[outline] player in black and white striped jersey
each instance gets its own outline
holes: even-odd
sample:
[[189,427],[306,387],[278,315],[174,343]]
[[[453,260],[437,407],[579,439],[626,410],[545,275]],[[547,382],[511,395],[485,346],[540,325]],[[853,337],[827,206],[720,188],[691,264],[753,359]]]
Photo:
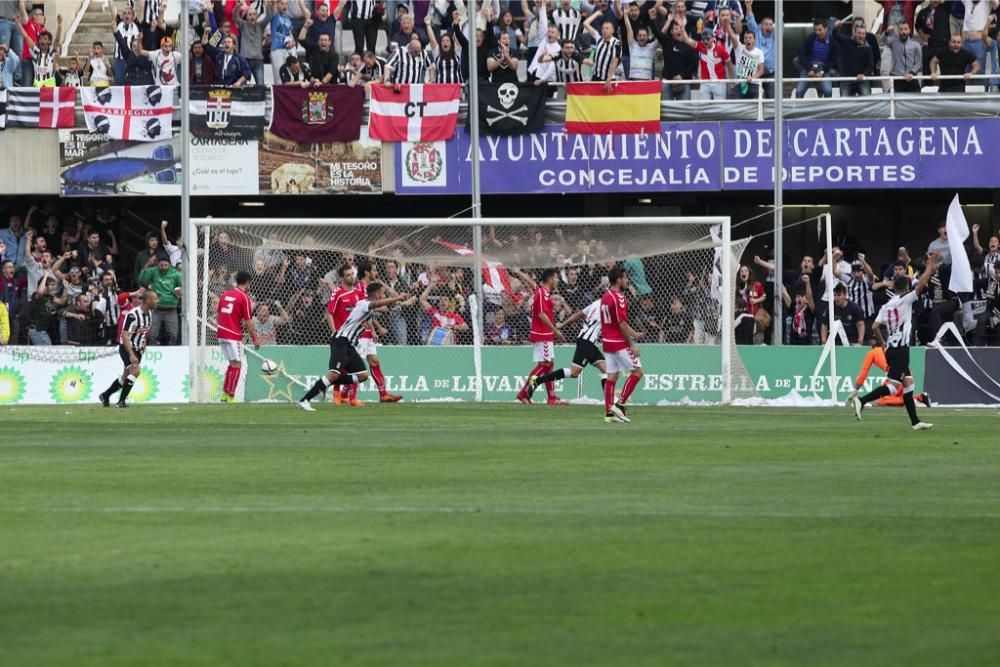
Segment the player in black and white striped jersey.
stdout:
[[600,370],[602,389],[607,376],[604,356],[599,347],[601,335],[600,306],[600,298],[557,325],[560,329],[583,318],[584,322],[576,339],[576,347],[571,367],[559,369],[534,378],[530,378],[526,389],[529,399],[536,388],[541,385],[566,378],[577,378],[588,364],[595,366]]
[[310,404],[310,400],[323,393],[332,385],[362,384],[368,377],[365,362],[357,351],[356,347],[361,337],[370,326],[378,310],[409,298],[409,294],[399,294],[395,297],[383,298],[384,288],[381,283],[373,282],[368,285],[366,292],[367,298],[360,301],[354,306],[347,319],[330,340],[331,353],[328,372],[319,378],[313,386],[296,405],[304,411],[316,411]]
[[101,404],[105,407],[110,407],[110,396],[121,390],[116,407],[123,408],[128,407],[125,402],[141,371],[141,359],[146,347],[151,324],[151,314],[159,300],[157,294],[149,289],[143,295],[140,307],[132,309],[126,314],[122,329],[119,353],[124,365],[122,376],[116,379],[108,389],[99,395]]
[[[895,277],[894,282],[895,296],[881,308],[873,324],[873,331],[876,342],[884,347],[888,366],[887,383],[880,386],[862,398],[854,397],[851,402],[856,417],[860,422],[864,406],[891,394],[895,387],[902,385],[904,404],[914,430],[923,430],[931,428],[932,424],[920,421],[916,412],[914,394],[914,381],[909,366],[909,347],[912,336],[912,308],[936,271],[940,259],[938,253],[931,253],[928,257],[927,265],[917,284],[910,290],[909,277]],[[882,332],[883,325],[887,331],[884,336]],[[888,384],[894,385],[891,390]]]

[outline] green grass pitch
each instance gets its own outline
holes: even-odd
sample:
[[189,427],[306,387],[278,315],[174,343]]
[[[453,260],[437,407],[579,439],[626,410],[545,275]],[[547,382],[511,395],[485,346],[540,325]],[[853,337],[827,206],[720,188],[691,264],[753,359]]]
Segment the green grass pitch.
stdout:
[[403,404],[300,412],[287,405],[135,406],[127,411],[75,406],[3,409],[0,442],[0,665],[37,665],[624,665],[993,666],[1000,662],[1000,418],[988,410],[921,410],[935,430],[912,433],[902,409],[871,409],[859,425],[846,409],[636,408],[630,425],[605,425],[599,408],[452,404]]

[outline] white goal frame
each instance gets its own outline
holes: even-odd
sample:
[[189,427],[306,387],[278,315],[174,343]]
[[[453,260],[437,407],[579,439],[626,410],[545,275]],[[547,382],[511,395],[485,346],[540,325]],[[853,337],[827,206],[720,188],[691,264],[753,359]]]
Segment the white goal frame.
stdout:
[[[446,217],[424,218],[310,218],[297,219],[266,217],[190,217],[185,229],[191,268],[185,275],[186,293],[194,295],[198,290],[198,250],[202,252],[202,290],[207,292],[209,281],[209,234],[213,227],[244,227],[267,226],[323,227],[344,226],[367,227],[425,227],[467,225],[473,229],[489,226],[555,227],[560,226],[608,226],[649,225],[656,226],[691,225],[720,225],[722,253],[721,279],[726,292],[721,301],[721,333],[720,337],[722,404],[730,404],[733,397],[732,380],[733,376],[732,357],[734,350],[734,306],[732,257],[731,218],[727,216],[677,216],[655,217],[598,216],[579,218],[520,218],[498,217],[466,218]],[[196,380],[199,376],[197,347],[206,339],[199,335],[199,326],[205,327],[208,319],[206,294],[201,294],[202,312],[198,312],[199,298],[184,299],[185,333],[189,344],[190,402],[200,402],[201,383]],[[476,233],[473,245],[474,275],[477,297],[482,300],[482,252],[481,234]],[[481,336],[476,335],[473,352],[478,357],[482,347]],[[477,391],[477,401],[481,401],[481,394]]]

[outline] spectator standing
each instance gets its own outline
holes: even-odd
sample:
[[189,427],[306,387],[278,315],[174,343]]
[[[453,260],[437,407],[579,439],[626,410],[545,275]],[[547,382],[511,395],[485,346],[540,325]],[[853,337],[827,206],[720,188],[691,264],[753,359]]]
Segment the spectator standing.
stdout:
[[[756,46],[764,53],[764,78],[773,79],[775,70],[775,49],[776,45],[775,24],[772,17],[764,17],[758,25],[752,9],[754,0],[745,0],[747,29],[755,35]],[[774,95],[774,81],[765,81],[764,86],[764,93],[766,98],[773,99]]]
[[0,44],[8,49],[15,57],[19,64],[21,50],[23,45],[19,27],[19,18],[21,14],[21,0],[0,0]]
[[[838,284],[834,289],[834,319],[840,322],[844,330],[849,345],[856,345],[864,340],[865,324],[864,314],[858,305],[849,299],[847,288],[844,284]],[[820,305],[817,315],[820,323],[820,344],[826,344],[829,334],[829,317],[828,312],[829,302]],[[840,344],[838,339],[834,344]]]
[[865,259],[865,255],[861,252],[852,264],[850,277],[846,285],[850,301],[859,307],[864,317],[866,328],[870,330],[871,324],[877,314],[877,310],[874,301],[874,285],[875,273]]
[[[965,93],[966,81],[970,75],[979,74],[980,66],[974,55],[963,48],[963,39],[961,35],[952,35],[949,42],[948,48],[942,50],[931,59],[930,67],[933,82],[938,83],[938,76],[963,76],[963,79],[951,79],[941,80],[939,86],[939,93]],[[947,261],[950,262],[950,253]],[[946,261],[942,257],[942,262]]]
[[299,35],[300,41],[307,50],[311,81],[314,86],[334,84],[338,82],[339,75],[338,70],[338,56],[333,50],[330,36],[324,33],[320,34],[318,43],[311,42],[307,37],[307,30],[311,23],[311,19],[307,19]]
[[[692,317],[687,310],[680,296],[674,296],[671,300],[671,304],[668,312],[664,318],[660,333],[662,338],[661,342],[672,344],[689,344],[693,342],[694,337]],[[652,299],[646,298],[641,303],[641,309],[644,309],[643,303]]]
[[736,343],[748,345],[753,344],[756,325],[756,319],[762,303],[766,300],[766,293],[762,284],[756,280],[752,269],[748,265],[740,266],[737,281],[737,306],[736,311],[738,323],[735,332]]
[[176,86],[180,84],[179,75],[181,68],[181,54],[174,50],[172,37],[166,36],[161,39],[160,49],[148,52],[142,51],[151,63],[154,82],[162,86]]
[[756,38],[754,32],[748,31],[743,33],[743,43],[737,46],[735,54],[735,71],[734,78],[742,80],[736,87],[737,97],[744,99],[756,99],[758,95],[759,80],[765,75],[764,55],[763,51],[756,47]]
[[931,74],[930,62],[937,53],[948,47],[951,34],[949,25],[950,17],[948,3],[944,3],[940,0],[930,0],[929,4],[917,14],[915,21],[915,31],[922,45],[923,74],[927,75]]
[[688,45],[697,51],[699,56],[699,77],[701,81],[699,92],[699,99],[710,100],[714,99],[723,100],[727,98],[727,85],[720,81],[727,78],[731,68],[729,55],[724,45],[718,43],[713,30],[707,29],[703,31],[701,41],[697,43],[687,37]]
[[27,287],[27,279],[23,276],[15,277],[15,269],[13,261],[4,261],[0,267],[0,304],[4,304],[11,323],[17,321],[20,301]]
[[28,328],[28,337],[31,345],[51,346],[52,342],[50,332],[57,310],[66,303],[65,293],[62,297],[54,297],[56,285],[54,280],[45,278],[40,281],[29,303]]
[[663,51],[663,68],[661,77],[664,82],[663,91],[663,98],[669,100],[689,100],[691,95],[691,84],[679,81],[693,79],[699,62],[699,56],[696,51],[689,43],[683,25],[674,21],[669,21],[665,24],[664,31],[655,33]]
[[498,35],[496,48],[490,52],[487,62],[487,67],[489,74],[490,83],[519,83],[518,71],[519,59],[511,53],[511,40],[509,32],[504,31]]
[[814,24],[814,31],[803,42],[798,51],[798,56],[800,69],[800,78],[816,81],[800,81],[797,85],[795,94],[797,98],[803,98],[809,87],[816,86],[820,97],[825,98],[832,97],[832,83],[828,80],[831,75],[831,70],[838,61],[839,53],[837,40],[830,35],[827,23],[824,19],[815,19]]
[[595,10],[584,23],[584,27],[597,44],[593,54],[593,68],[591,80],[604,82],[604,87],[606,91],[610,92],[619,67],[622,61],[622,45],[620,41],[615,35],[615,22],[609,18],[602,22],[600,34],[592,27],[592,23],[603,14],[600,10]]
[[22,86],[30,86],[35,78],[30,44],[22,38],[26,32],[37,44],[41,34],[45,29],[46,18],[41,7],[35,7],[31,10],[30,17],[26,9],[25,0],[18,0],[18,18],[19,24],[23,30],[19,30],[18,41],[21,45],[21,49],[19,58],[21,67],[21,74],[20,78]]
[[[132,40],[130,48],[124,39],[117,31],[114,36],[120,52],[125,54],[123,58],[115,60],[116,74],[116,84],[132,86],[141,85],[152,85],[154,81],[153,66],[148,53],[142,50],[142,42],[137,39]],[[124,66],[122,78],[119,82],[118,75],[118,63],[120,59]]]
[[[433,57],[433,67],[436,74],[436,80],[440,83],[464,83],[463,69],[460,60],[455,52],[454,41],[451,34],[445,33],[440,36],[440,44],[435,37],[430,22],[430,15],[427,16],[431,53]],[[364,78],[359,72],[359,78]]]
[[23,266],[26,253],[32,237],[25,231],[23,221],[20,215],[14,214],[9,217],[8,227],[0,230],[0,244],[4,245],[0,253],[0,261],[13,261],[17,270]]
[[293,37],[293,21],[289,13],[289,0],[277,0],[272,18],[270,22],[270,56],[274,81],[280,81],[280,69],[285,63],[289,55],[294,55],[295,41]]
[[[222,49],[215,47],[208,40],[208,35],[207,31],[203,34],[202,41],[205,51],[215,61],[216,85],[235,87],[242,87],[252,75],[248,62],[236,51],[235,38],[231,36],[223,37],[221,41]],[[158,307],[162,307],[162,302]]]
[[94,346],[97,341],[97,330],[99,319],[93,311],[90,296],[84,292],[76,297],[72,306],[65,309],[62,315],[66,322],[66,337],[63,344],[81,346]]
[[937,253],[939,258],[939,265],[951,265],[951,254],[948,236],[947,225],[945,221],[941,221],[938,226],[938,238],[934,239],[928,246],[927,254]]
[[896,93],[920,93],[920,85],[917,79],[922,70],[923,54],[920,44],[911,37],[911,30],[908,23],[902,21],[895,26],[890,26],[887,31],[886,40],[886,45],[891,55],[891,67],[890,74],[894,77],[902,77],[906,80],[894,80],[893,85]]
[[421,49],[428,41],[427,37],[422,28],[415,27],[414,18],[411,14],[406,14],[401,18],[399,30],[393,34],[391,41],[389,45],[389,50],[393,51],[407,48],[414,36],[415,36],[421,41]]
[[[580,11],[573,6],[572,0],[560,0],[560,6],[552,12],[552,24],[558,29],[560,42],[571,41],[569,42],[576,42],[581,25],[582,17]],[[683,0],[679,1],[683,4]]]
[[204,46],[200,41],[192,44],[190,53],[189,66],[188,68],[191,85],[209,86],[215,84],[215,64],[211,57],[206,55]]
[[[10,48],[5,44],[0,44],[0,88],[11,88],[20,82],[20,58],[12,52]],[[11,23],[16,24],[13,20]]]
[[158,260],[157,265],[148,267],[140,273],[138,283],[149,290],[155,291],[160,300],[153,311],[149,339],[161,345],[177,345],[179,340],[178,304],[182,293],[183,280],[181,272],[171,266],[168,258],[163,257]]
[[844,77],[852,77],[856,81],[843,81],[839,83],[841,97],[858,96],[866,96],[871,94],[871,83],[866,79],[875,73],[875,62],[872,49],[867,39],[867,30],[863,22],[854,22],[852,26],[852,33],[850,39],[838,33],[834,33],[839,41],[839,76]]
[[633,28],[630,16],[627,11],[624,16],[624,21],[629,49],[629,80],[652,80],[654,64],[657,48],[657,42],[650,39],[649,28],[644,25]]
[[115,85],[126,85],[126,76],[129,58],[133,52],[132,47],[133,42],[139,39],[140,31],[135,21],[135,16],[132,8],[127,8],[119,15],[114,9],[112,1],[112,27],[116,45],[114,57],[112,61]]
[[975,56],[978,66],[977,71],[985,73],[986,58],[991,49],[988,32],[991,12],[1000,4],[1000,0],[962,0],[965,9],[962,26],[963,48]]
[[261,86],[265,85],[263,58],[263,42],[268,23],[268,16],[266,11],[259,11],[256,7],[248,6],[241,0],[240,4],[234,14],[234,19],[240,31],[239,53],[246,59],[254,79],[254,85]]
[[[55,37],[47,30],[41,31],[35,39],[22,27],[22,37],[30,54],[33,76],[31,85],[35,87],[53,87],[57,85],[56,74],[58,67],[57,60],[62,38],[62,15],[57,15],[57,28]],[[28,80],[23,80],[23,84],[28,86]]]
[[787,342],[792,345],[812,345],[813,331],[813,324],[815,312],[815,303],[812,295],[811,278],[805,273],[802,277],[802,285],[796,290],[794,306],[792,310],[792,300],[783,284],[781,290],[782,299],[786,309],[790,309],[791,319]]
[[354,41],[354,53],[362,55],[367,51],[376,51],[378,20],[376,14],[377,4],[375,0],[348,0],[339,4],[336,17],[340,20],[346,6]]

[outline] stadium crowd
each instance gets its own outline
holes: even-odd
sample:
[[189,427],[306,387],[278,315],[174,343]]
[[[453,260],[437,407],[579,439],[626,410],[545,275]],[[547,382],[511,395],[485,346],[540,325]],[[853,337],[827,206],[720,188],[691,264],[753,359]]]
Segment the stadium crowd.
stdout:
[[[700,99],[755,98],[760,81],[774,74],[775,25],[773,17],[754,15],[753,0],[489,0],[438,0],[407,2],[395,0],[197,0],[187,3],[193,29],[190,52],[182,55],[176,48],[176,27],[166,15],[167,0],[108,0],[109,39],[88,44],[88,52],[61,57],[62,17],[58,16],[55,36],[49,31],[42,2],[0,0],[0,85],[175,85],[185,65],[193,85],[291,84],[295,85],[447,82],[465,83],[472,65],[463,56],[474,29],[479,50],[475,70],[482,81],[533,83],[662,79],[665,99],[691,99],[694,78]],[[833,95],[832,77],[853,77],[837,86],[842,96],[871,94],[870,76],[892,74],[896,92],[919,92],[921,86],[937,85],[941,92],[964,92],[965,80],[937,80],[938,75],[998,74],[998,4],[996,0],[882,0],[877,26],[868,26],[862,18],[834,16],[843,3],[813,2],[814,29],[797,50],[798,98],[814,87],[821,98]],[[999,75],[984,82],[989,90],[1000,89]],[[345,47],[344,34],[351,34],[354,49]],[[773,84],[765,82],[765,96],[773,96]]]
[[[180,318],[185,248],[170,236],[167,222],[145,235],[145,245],[133,254],[120,247],[122,216],[108,205],[85,205],[64,216],[53,201],[31,208],[23,215],[13,212],[0,232],[0,300],[6,308],[11,329],[7,344],[112,345],[124,302],[117,298],[124,291],[156,290],[159,298],[149,343],[171,345],[181,343]],[[1000,345],[1000,238],[973,225],[966,248],[974,274],[974,292],[956,295],[948,289],[952,263],[944,222],[937,237],[924,248],[899,247],[893,257],[868,254],[843,223],[838,226],[831,263],[820,248],[794,262],[786,258],[783,280],[775,281],[773,258],[756,256],[742,265],[736,278],[736,342],[743,344],[770,343],[775,297],[784,303],[786,344],[820,345],[828,340],[827,282],[833,283],[835,319],[840,320],[849,344],[867,344],[874,316],[890,296],[894,275],[919,276],[927,253],[940,252],[943,261],[917,309],[915,333],[920,344],[931,341],[944,322],[954,322],[971,345]],[[484,341],[495,346],[525,343],[530,325],[530,299],[541,269],[558,268],[560,281],[553,295],[560,322],[598,298],[607,286],[606,274],[619,260],[630,279],[631,317],[646,343],[716,343],[721,309],[714,295],[712,261],[683,259],[669,255],[633,257],[593,235],[587,227],[527,228],[512,234],[487,228],[483,237],[487,253],[508,258],[508,284],[485,280],[483,309]],[[263,343],[320,344],[328,337],[323,313],[330,295],[340,282],[337,269],[369,259],[360,255],[323,250],[282,251],[266,240],[236,245],[226,231],[214,231],[210,247],[209,306],[211,313],[238,270],[249,270],[253,277],[250,289],[257,329]],[[472,341],[470,295],[475,292],[474,276],[469,265],[430,264],[406,259],[420,254],[399,230],[388,229],[370,247],[394,246],[391,255],[372,253],[370,259],[390,292],[412,295],[378,319],[379,338],[388,345],[461,344]]]

